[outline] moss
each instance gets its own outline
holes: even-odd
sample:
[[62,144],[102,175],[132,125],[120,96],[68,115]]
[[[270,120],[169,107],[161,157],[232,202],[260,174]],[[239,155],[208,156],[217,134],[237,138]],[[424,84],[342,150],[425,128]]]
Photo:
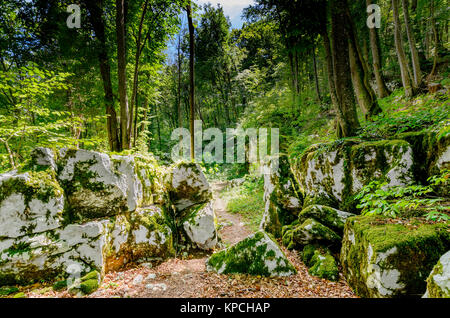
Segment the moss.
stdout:
[[20,292],[16,294],[12,297],[15,298],[26,298],[26,296],[24,292]]
[[339,271],[336,262],[334,258],[331,254],[327,253],[324,254],[319,251],[321,250],[315,250],[314,254],[311,259],[310,263],[312,264],[308,272],[312,275],[332,281],[337,281],[339,278]]
[[314,255],[315,252],[318,247],[317,245],[310,244],[305,246],[304,247],[301,256],[303,261],[305,265],[309,267],[312,266],[311,260]]
[[90,294],[97,290],[99,288],[99,284],[97,279],[90,279],[85,281],[80,284],[80,290],[85,294]]
[[6,296],[15,293],[16,293],[20,290],[16,287],[12,286],[2,286],[4,287],[0,287],[0,296]]
[[300,223],[305,221],[310,218],[314,219],[326,226],[338,232],[342,233],[344,228],[345,223],[339,216],[337,210],[326,206],[321,206],[313,205],[315,206],[310,206],[302,210],[302,211],[299,215],[298,219]]
[[[345,234],[341,254],[341,261],[347,280],[358,295],[365,297],[380,296],[379,290],[368,287],[366,282],[370,273],[366,271],[368,264],[375,264],[383,270],[395,270],[399,272],[398,284],[405,287],[391,290],[389,297],[411,294],[423,294],[425,287],[425,278],[431,270],[441,255],[450,248],[450,235],[448,223],[440,223],[432,224],[407,222],[389,222],[389,219],[383,217],[359,216],[349,218],[345,227]],[[377,263],[377,256],[388,251],[394,251],[382,259],[382,263]]]
[[332,246],[336,246],[341,242],[341,237],[333,231],[327,227],[318,222],[313,219],[308,219],[300,225],[296,226],[292,229],[293,233],[293,240],[297,246],[302,246],[307,245],[313,243],[319,243]]
[[[215,253],[207,260],[208,267],[212,268],[224,274],[241,273],[246,273],[251,275],[274,276],[281,274],[295,273],[296,271],[292,264],[287,259],[280,249],[282,257],[276,258],[275,251],[268,249],[267,243],[263,244],[260,243],[266,241],[266,235],[264,232],[260,231],[236,244],[228,249]],[[277,264],[273,270],[269,270],[266,260],[271,261],[276,260]]]
[[67,281],[65,280],[61,280],[56,282],[52,285],[53,290],[56,291],[60,291],[66,288],[67,288]]

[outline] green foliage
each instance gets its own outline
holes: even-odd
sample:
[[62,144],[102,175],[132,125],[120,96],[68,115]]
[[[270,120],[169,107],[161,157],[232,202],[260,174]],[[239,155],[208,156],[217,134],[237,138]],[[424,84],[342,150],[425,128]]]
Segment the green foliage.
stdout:
[[247,175],[243,184],[239,187],[232,188],[221,194],[224,200],[227,201],[227,210],[231,213],[238,214],[242,216],[245,223],[249,225],[252,230],[257,231],[261,221],[264,209],[264,202],[263,198],[264,194],[262,178],[256,178]]
[[444,198],[432,196],[436,188],[448,184],[450,176],[450,171],[446,170],[440,175],[429,178],[429,185],[424,186],[418,185],[387,187],[387,182],[373,181],[362,189],[355,197],[360,203],[357,207],[362,210],[362,215],[380,215],[392,217],[411,216],[420,216],[424,215],[428,220],[437,221],[446,221],[450,220],[448,201],[447,203]]
[[389,97],[380,100],[380,104],[383,108],[384,112],[376,116],[362,126],[359,132],[360,137],[368,139],[374,139],[388,138],[404,132],[420,131],[427,128],[439,127],[443,121],[450,117],[450,101],[448,94],[431,96],[432,95],[422,95],[417,97],[413,100],[406,100],[402,98],[402,94],[403,90],[397,90]]

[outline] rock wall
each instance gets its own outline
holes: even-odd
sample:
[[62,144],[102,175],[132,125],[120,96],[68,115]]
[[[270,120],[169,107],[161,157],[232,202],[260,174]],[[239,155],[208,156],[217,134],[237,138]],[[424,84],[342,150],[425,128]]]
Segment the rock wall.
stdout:
[[179,163],[168,167],[159,166],[153,158],[145,156],[122,156],[75,149],[61,149],[58,153],[46,148],[37,148],[23,168],[0,175],[0,285],[32,283],[39,280],[50,280],[67,277],[70,273],[80,275],[96,270],[102,276],[108,271],[121,269],[126,263],[161,260],[174,255],[177,233],[183,233],[186,240],[198,248],[211,249],[217,242],[217,233],[214,220],[214,212],[210,204],[211,190],[199,166],[194,164]]

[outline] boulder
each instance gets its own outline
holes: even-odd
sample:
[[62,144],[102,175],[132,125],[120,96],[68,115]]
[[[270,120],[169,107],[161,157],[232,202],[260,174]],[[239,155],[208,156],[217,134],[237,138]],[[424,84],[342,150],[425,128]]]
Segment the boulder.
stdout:
[[428,224],[412,219],[404,222],[383,217],[369,216],[357,216],[348,219],[345,226],[340,258],[344,276],[357,295],[364,297],[387,297],[416,296],[423,295],[426,287],[425,279],[442,254],[450,248],[450,242],[449,225],[445,223]]
[[53,171],[57,171],[57,166],[55,160],[56,156],[53,150],[46,148],[42,147],[39,147],[34,149],[31,153],[31,166],[33,170],[44,170],[48,168],[52,169]]
[[243,273],[253,275],[269,276],[271,277],[292,275],[296,273],[296,269],[289,261],[276,243],[265,231],[260,231],[252,235],[226,249],[213,254],[207,259],[206,263],[208,271],[214,271],[220,274],[224,274]]
[[20,174],[16,171],[0,174],[0,240],[3,238],[16,238],[43,232],[61,227],[63,219],[64,201],[63,191],[57,182],[53,174],[46,171],[34,172],[32,171]]
[[279,156],[278,169],[270,169],[270,163],[263,168],[264,174],[264,196],[265,208],[262,220],[259,228],[272,234],[276,237],[281,237],[281,231],[283,226],[288,225],[295,221],[301,209],[303,202],[303,198],[301,192],[295,188],[295,180],[290,169],[290,165],[287,156]]
[[134,211],[142,198],[142,187],[136,175],[134,163],[131,157],[114,156],[113,160],[106,154],[97,152],[73,149],[61,149],[58,164],[58,179],[64,190],[66,195],[72,219],[82,220],[113,216],[126,211]]
[[135,165],[137,174],[142,184],[143,197],[142,202],[142,206],[148,206],[156,204],[161,205],[167,203],[168,199],[167,191],[165,187],[164,181],[164,177],[166,173],[166,167],[159,165],[155,158],[149,155],[144,156],[144,155],[139,154],[134,156]]
[[342,211],[329,207],[321,205],[311,205],[302,210],[299,215],[298,219],[301,224],[308,219],[311,218],[315,220],[328,227],[337,233],[342,234],[346,220],[350,217],[356,215],[354,214]]
[[336,281],[339,280],[339,270],[337,266],[335,258],[331,254],[330,252],[324,252],[320,249],[316,249],[313,254],[310,261],[310,267],[308,271],[312,276],[314,276],[332,281]]
[[186,234],[191,242],[195,244],[198,248],[202,249],[207,250],[211,249],[215,247],[218,241],[217,233],[215,216],[212,204],[210,201],[209,203],[199,206],[197,211],[193,212],[185,222],[184,220],[183,227]]
[[210,186],[199,164],[193,163],[180,162],[173,165],[168,172],[166,176],[166,188],[168,192],[170,200],[170,202],[174,205],[176,216],[182,219],[191,213],[189,208],[199,204],[206,203],[212,199],[212,194]]
[[292,167],[295,176],[305,193],[304,208],[315,204],[324,205],[352,212],[356,211],[356,204],[352,197],[361,190],[363,186],[376,179],[381,179],[387,182],[389,187],[409,184],[413,182],[413,153],[410,144],[403,140],[386,140],[374,142],[362,142],[357,139],[339,140],[333,143],[316,145],[309,147],[302,156],[294,161]]
[[0,285],[15,284],[30,284],[42,280],[51,280],[58,276],[68,276],[71,269],[75,269],[79,273],[84,273],[94,269],[104,273],[104,257],[106,238],[107,221],[94,221],[83,225],[70,225],[62,229],[58,229],[13,239],[0,240]]
[[98,289],[102,281],[102,277],[100,273],[96,271],[92,271],[80,278],[73,280],[68,287],[68,291],[72,294],[76,294],[87,295],[92,293]]
[[450,298],[450,250],[443,255],[441,257],[438,262],[434,267],[427,279],[427,283],[426,298]]
[[283,237],[283,244],[290,249],[311,244],[316,244],[335,247],[339,245],[341,241],[341,237],[332,230],[317,221],[313,219],[309,218],[302,223],[298,223],[285,229]]

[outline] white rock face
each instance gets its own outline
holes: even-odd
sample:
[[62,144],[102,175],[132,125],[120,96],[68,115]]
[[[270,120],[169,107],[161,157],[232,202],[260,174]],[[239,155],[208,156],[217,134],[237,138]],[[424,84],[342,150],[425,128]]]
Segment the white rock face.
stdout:
[[426,298],[450,298],[450,251],[441,256],[439,261],[430,274],[427,280],[427,285]]
[[[405,141],[393,140],[384,142],[355,142],[349,141],[337,146],[333,146],[336,150],[326,150],[320,149],[320,145],[311,146],[293,168],[295,174],[305,192],[305,196],[309,198],[320,198],[319,202],[324,201],[337,208],[351,196],[359,192],[364,186],[377,179],[383,177],[388,184],[387,187],[409,185],[413,180],[413,152],[411,146]],[[383,161],[385,165],[378,165]]]
[[133,159],[132,157],[114,156],[113,160],[106,154],[91,151],[81,150],[72,150],[62,149],[60,152],[61,159],[59,163],[62,166],[57,177],[66,191],[71,209],[81,217],[90,218],[101,217],[115,215],[124,211],[134,211],[137,207],[142,199],[142,186],[136,174]]
[[213,208],[211,202],[210,202],[197,212],[194,217],[184,222],[183,226],[186,233],[190,240],[194,243],[200,248],[206,250],[211,249],[216,246],[217,242],[217,230],[215,224],[215,216]]
[[436,166],[439,170],[446,169],[450,168],[450,144],[446,149],[439,157],[436,163]]
[[197,204],[205,203],[211,199],[212,195],[209,183],[208,182],[199,165],[192,163],[179,163],[174,165],[169,173],[169,181],[167,187],[171,196],[172,202],[178,211],[181,212]]
[[0,238],[15,238],[29,234],[39,233],[61,227],[63,208],[64,210],[64,199],[62,191],[54,186],[45,184],[45,188],[36,190],[31,183],[32,176],[28,173],[18,175],[15,171],[0,175],[0,193],[4,192],[8,196],[0,202]]
[[57,167],[57,166],[55,162],[55,156],[52,150],[48,148],[38,147],[33,150],[31,154],[32,162],[34,166],[49,167],[56,171]]
[[276,242],[271,239],[263,230],[249,236],[243,240],[221,251],[215,253],[206,261],[207,271],[214,271],[220,274],[243,273],[254,275],[261,275],[273,277],[280,277],[293,275],[297,272],[294,267],[289,261],[279,247]]

